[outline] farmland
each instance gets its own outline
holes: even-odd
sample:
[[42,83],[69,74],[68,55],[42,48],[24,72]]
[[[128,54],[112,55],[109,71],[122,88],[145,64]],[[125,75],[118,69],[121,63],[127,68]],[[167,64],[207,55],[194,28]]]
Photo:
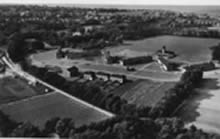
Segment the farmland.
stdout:
[[128,51],[132,51],[145,52],[149,54],[153,54],[154,53],[165,45],[166,46],[168,50],[174,51],[176,52],[178,56],[174,59],[180,61],[193,63],[194,62],[209,61],[211,58],[211,52],[209,48],[210,47],[219,43],[220,39],[209,39],[199,38],[187,37],[167,36],[158,36],[160,37],[155,37],[142,40],[134,41],[126,41],[123,45],[115,47],[108,48],[112,54],[127,50]]
[[174,86],[175,83],[173,82],[155,82],[148,80],[136,80],[138,81],[131,82],[121,86],[112,92],[114,94],[120,96],[126,100],[130,103],[135,104],[138,106],[153,106],[164,96],[164,92]]
[[179,116],[184,120],[185,120],[188,125],[188,126],[192,124],[196,125],[198,127],[210,132],[218,133],[219,135],[220,131],[220,123],[219,119],[220,111],[220,102],[219,104],[220,98],[220,93],[219,95],[220,89],[220,70],[215,70],[217,71],[212,71],[204,73],[204,78],[203,87],[199,88],[196,90],[196,94],[188,100],[187,100],[185,104],[182,108],[177,114],[177,116]]
[[40,91],[33,87],[28,85],[25,81],[19,78],[7,77],[5,77],[0,79],[0,104],[5,104],[14,101],[20,100],[25,98],[34,96],[40,93]]
[[67,117],[72,118],[75,122],[76,126],[78,126],[84,124],[88,124],[92,122],[103,120],[109,118],[108,116],[104,114],[73,100],[61,94],[57,93],[51,93],[49,94],[40,96],[26,101],[22,101],[14,105],[10,105],[3,107],[1,107],[1,111],[2,111],[7,114],[13,119],[19,122],[27,121],[31,121],[33,124],[42,128],[46,121],[54,117]]

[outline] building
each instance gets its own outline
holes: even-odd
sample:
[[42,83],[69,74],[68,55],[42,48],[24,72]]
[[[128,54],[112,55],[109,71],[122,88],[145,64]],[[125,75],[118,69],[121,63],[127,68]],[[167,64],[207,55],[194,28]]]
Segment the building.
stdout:
[[175,67],[172,65],[174,64],[172,64],[167,60],[162,57],[157,57],[156,60],[159,65],[160,63],[160,65],[163,70],[168,71],[174,70]]
[[74,77],[79,76],[80,72],[79,74],[79,69],[75,66],[73,66],[67,69],[69,72],[71,77]]
[[96,77],[105,81],[108,81],[110,78],[110,74],[102,72],[97,72],[96,75]]
[[168,58],[172,58],[176,57],[176,56],[175,52],[167,50],[166,46],[163,46],[162,49],[161,49],[157,51],[157,55],[160,56],[164,57],[168,59]]
[[113,81],[119,81],[117,82],[122,83],[126,82],[127,79],[125,75],[113,74],[110,76],[110,80]]
[[134,57],[120,60],[120,64],[124,66],[135,65],[140,64],[144,64],[152,62],[153,60],[152,56],[141,56],[139,57]]
[[47,65],[46,64],[45,69],[46,67],[49,72],[53,72],[59,74],[63,72],[61,68],[57,66],[53,66]]
[[57,52],[56,53],[56,58],[61,59],[61,58],[65,58],[65,52],[62,51],[62,48],[58,48]]
[[95,72],[89,71],[87,71],[83,73],[83,77],[86,79],[90,80],[94,80],[96,77],[96,76]]

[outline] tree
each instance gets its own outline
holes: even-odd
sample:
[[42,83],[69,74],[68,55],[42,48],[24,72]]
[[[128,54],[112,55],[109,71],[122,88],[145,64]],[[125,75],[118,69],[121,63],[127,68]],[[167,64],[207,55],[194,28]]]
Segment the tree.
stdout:
[[36,127],[31,124],[32,123],[27,122],[25,123],[23,123],[17,126],[18,127],[14,129],[10,135],[12,137],[40,137],[40,130]]

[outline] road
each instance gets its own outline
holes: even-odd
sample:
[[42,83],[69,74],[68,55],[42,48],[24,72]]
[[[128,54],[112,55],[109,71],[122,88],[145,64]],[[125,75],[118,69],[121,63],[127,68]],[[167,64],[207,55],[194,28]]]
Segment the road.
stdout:
[[98,111],[110,117],[116,116],[114,114],[102,109],[95,106],[86,102],[75,97],[51,85],[43,81],[38,78],[33,76],[28,73],[23,71],[15,66],[9,59],[10,58],[3,57],[2,59],[9,68],[17,74],[22,77],[32,82],[34,80],[49,88],[50,88],[56,92],[57,92],[69,98],[71,98],[71,99],[80,103],[83,105],[84,105]]

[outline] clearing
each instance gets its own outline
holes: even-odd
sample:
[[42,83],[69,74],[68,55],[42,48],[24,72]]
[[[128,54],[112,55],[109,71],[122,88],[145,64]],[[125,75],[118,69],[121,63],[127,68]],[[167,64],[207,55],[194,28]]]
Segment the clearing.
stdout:
[[38,89],[38,88],[30,86],[25,80],[19,78],[9,77],[11,76],[7,77],[0,78],[0,105],[3,104],[9,103],[10,102],[19,100],[30,97],[37,95],[42,94],[41,91],[43,91]]
[[61,94],[54,92],[52,93],[32,98],[30,100],[22,101],[13,105],[6,105],[0,109],[2,111],[6,114],[11,118],[19,122],[29,121],[33,124],[41,128],[42,129],[47,120],[48,120],[54,117],[68,118],[72,118],[75,122],[76,126],[80,126],[81,125],[99,121],[109,118],[108,116],[104,114],[86,106],[67,97]]

